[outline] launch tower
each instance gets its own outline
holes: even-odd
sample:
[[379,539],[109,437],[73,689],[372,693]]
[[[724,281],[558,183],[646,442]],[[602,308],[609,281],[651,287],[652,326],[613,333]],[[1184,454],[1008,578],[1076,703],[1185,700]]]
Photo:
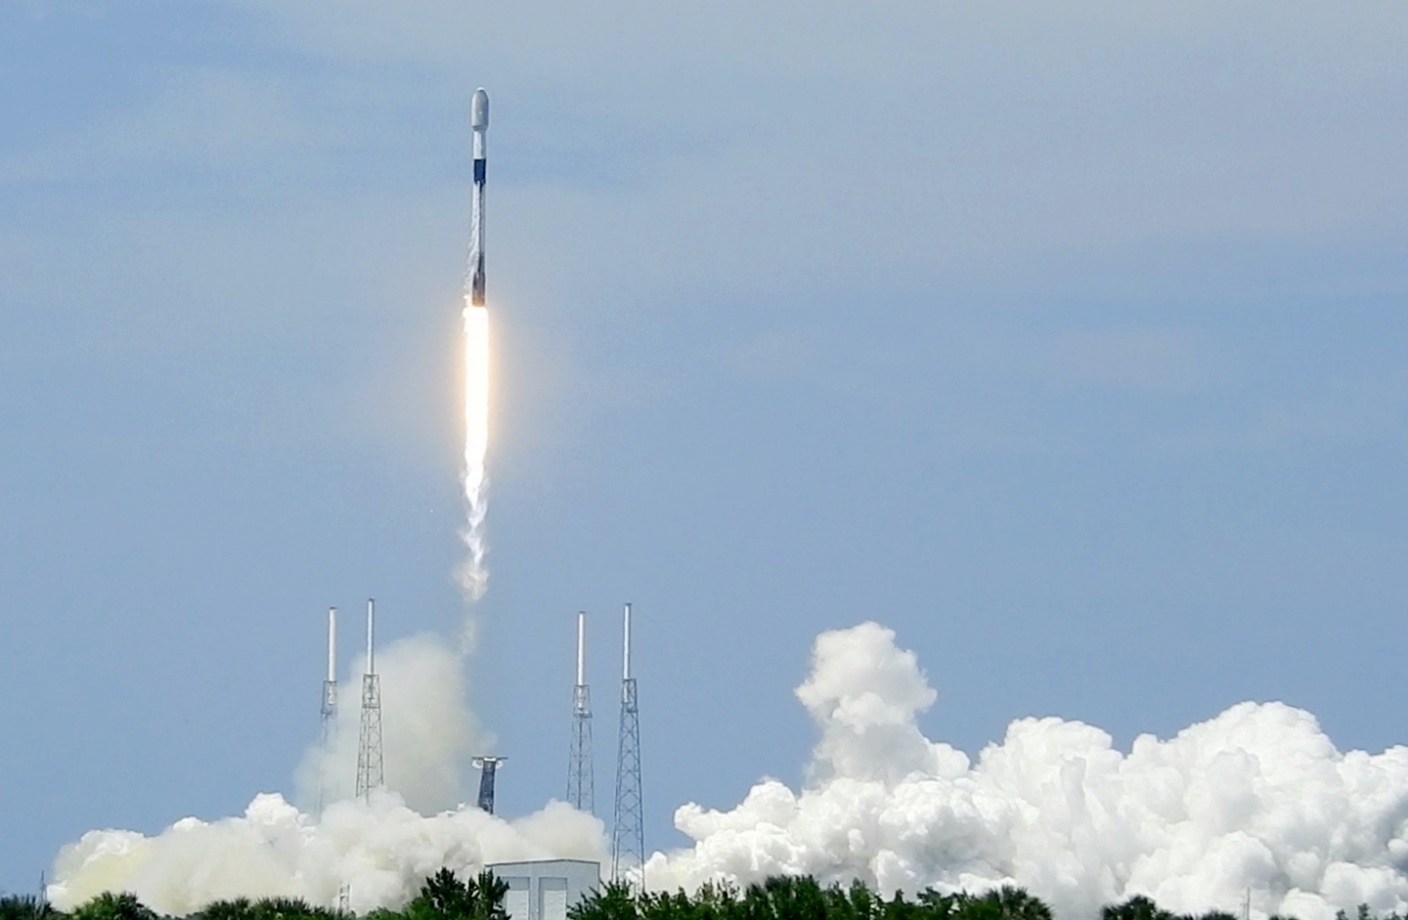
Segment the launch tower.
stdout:
[[[320,715],[321,720],[320,743],[324,756],[333,746],[337,720],[336,642],[336,607],[330,607],[328,611],[328,651],[327,674],[323,687]],[[318,809],[320,814],[325,804],[327,780],[325,773],[320,779]]]
[[594,776],[592,754],[592,719],[588,686],[585,680],[584,657],[585,627],[585,612],[579,612],[577,616],[577,639],[576,682],[573,688],[572,701],[572,729],[567,786],[567,802],[577,809],[589,813],[594,812]]
[[632,870],[639,871],[643,866],[644,856],[641,763],[636,680],[631,675],[631,624],[632,604],[626,603],[624,610],[623,667],[612,847],[612,878],[625,881]]
[[374,646],[374,599],[369,599],[367,610],[367,651],[366,670],[363,677],[360,732],[357,767],[356,797],[369,800],[372,791],[384,785],[383,767],[382,720],[379,678],[375,671]]

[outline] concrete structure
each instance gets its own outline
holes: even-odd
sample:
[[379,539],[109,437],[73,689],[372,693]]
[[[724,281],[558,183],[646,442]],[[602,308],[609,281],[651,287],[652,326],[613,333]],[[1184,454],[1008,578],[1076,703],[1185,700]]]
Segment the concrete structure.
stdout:
[[510,887],[504,906],[512,920],[566,920],[567,909],[580,901],[601,884],[600,863],[584,860],[562,859],[496,863],[486,866]]

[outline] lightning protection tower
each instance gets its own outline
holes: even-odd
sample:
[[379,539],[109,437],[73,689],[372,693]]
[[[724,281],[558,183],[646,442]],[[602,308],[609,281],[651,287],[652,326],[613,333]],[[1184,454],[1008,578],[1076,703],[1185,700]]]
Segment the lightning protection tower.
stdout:
[[490,815],[494,814],[496,775],[497,767],[508,758],[498,756],[486,755],[473,758],[471,762],[473,766],[481,770],[481,777],[477,803],[478,807]]
[[632,604],[626,603],[624,610],[623,668],[612,848],[612,877],[617,880],[626,880],[632,871],[639,872],[643,870],[644,855],[641,762],[636,680],[631,676],[631,622]]
[[382,719],[379,677],[375,671],[374,648],[374,600],[369,598],[367,610],[367,655],[366,670],[363,677],[360,732],[357,768],[356,797],[369,800],[372,791],[384,785],[383,768]]
[[589,690],[585,680],[584,658],[585,612],[579,612],[577,616],[577,639],[576,682],[573,688],[572,703],[572,730],[567,787],[567,801],[577,809],[591,814],[594,810],[594,777],[592,755],[592,716],[590,708]]
[[[321,721],[320,744],[325,757],[333,746],[337,719],[336,643],[336,607],[330,607],[328,611],[328,652],[327,675],[323,685],[321,708]],[[318,811],[321,813],[325,803],[327,792],[326,767],[319,781]]]

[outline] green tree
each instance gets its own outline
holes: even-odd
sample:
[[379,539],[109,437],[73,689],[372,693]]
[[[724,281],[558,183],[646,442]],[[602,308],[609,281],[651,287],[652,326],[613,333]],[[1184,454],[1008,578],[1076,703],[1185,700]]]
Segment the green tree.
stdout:
[[593,890],[579,902],[568,909],[568,920],[641,920],[636,899],[627,883],[619,880],[612,880]]
[[879,915],[882,920],[924,920],[925,915],[924,908],[921,904],[907,901],[902,891],[896,891],[892,899],[883,903]]
[[471,902],[471,911],[468,916],[473,920],[509,920],[505,902],[509,887],[506,882],[496,877],[491,870],[483,869],[476,879],[467,883]]
[[204,920],[253,920],[253,904],[248,898],[241,897],[233,899],[224,899],[212,902],[200,910],[197,916]]
[[44,899],[34,895],[7,895],[0,898],[0,920],[54,920],[62,916]]
[[251,905],[249,917],[245,920],[334,920],[337,916],[336,912],[322,907],[314,907],[301,898],[275,897],[267,897],[256,901]]
[[955,898],[955,916],[961,920],[1052,920],[1052,914],[1049,907],[1039,899],[1019,887],[1005,885],[977,896],[961,893]]
[[403,913],[410,920],[462,920],[473,916],[477,891],[471,891],[471,887],[478,887],[471,881],[462,881],[449,868],[442,868],[437,872],[423,881],[419,894],[407,905]]
[[1115,905],[1107,905],[1101,909],[1101,920],[1175,920],[1173,913],[1159,907],[1152,899],[1143,895],[1134,895],[1122,903]]
[[[383,907],[374,909],[366,914],[362,915],[358,920],[408,920],[408,913],[405,911],[398,911]],[[346,920],[351,915],[343,914],[336,915]]]
[[73,910],[69,916],[74,920],[157,920],[156,913],[140,902],[133,893],[125,893],[103,892]]
[[926,888],[917,895],[917,906],[921,920],[948,920],[957,913],[957,899],[955,895],[941,893],[932,888]]
[[1237,916],[1229,912],[1217,910],[1214,910],[1197,916],[1194,920],[1240,920]]
[[741,920],[742,914],[739,889],[735,884],[725,881],[711,881],[703,883],[692,899],[695,911],[694,920]]
[[750,920],[827,920],[827,897],[816,880],[809,876],[771,876],[761,884],[750,885],[744,895],[744,916]]

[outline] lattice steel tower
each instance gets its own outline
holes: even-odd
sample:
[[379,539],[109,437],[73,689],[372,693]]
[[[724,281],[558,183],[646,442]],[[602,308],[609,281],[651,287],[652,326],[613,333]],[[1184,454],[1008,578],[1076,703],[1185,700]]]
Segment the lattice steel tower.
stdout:
[[320,714],[321,718],[320,746],[324,756],[324,767],[319,782],[318,812],[322,813],[327,793],[326,758],[334,743],[337,720],[336,640],[336,607],[330,607],[328,611],[328,651],[327,676],[324,682]]
[[[626,603],[624,613],[623,669],[612,847],[612,877],[618,880],[629,879],[631,874],[642,872],[644,859],[641,763],[636,680],[631,675],[631,622],[632,604]],[[638,877],[635,883],[642,884]]]
[[577,618],[577,641],[576,682],[573,688],[573,720],[567,784],[567,801],[577,809],[591,814],[594,810],[594,777],[592,751],[592,716],[590,708],[589,690],[585,680],[585,612],[579,612]]
[[372,791],[384,785],[383,766],[382,721],[380,687],[374,664],[374,600],[369,598],[367,610],[367,659],[362,688],[360,735],[357,768],[356,797],[369,800]]

